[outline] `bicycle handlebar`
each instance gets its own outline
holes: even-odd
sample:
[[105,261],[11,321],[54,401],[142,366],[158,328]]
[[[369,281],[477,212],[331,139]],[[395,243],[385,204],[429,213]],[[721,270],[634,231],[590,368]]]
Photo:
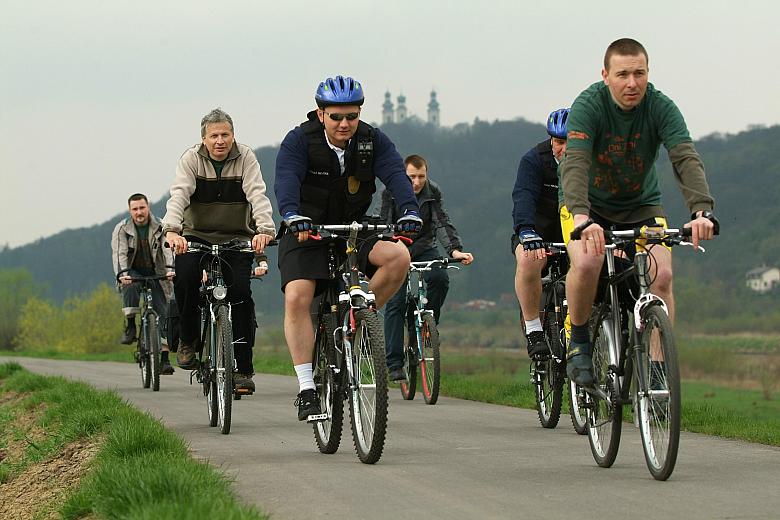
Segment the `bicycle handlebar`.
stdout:
[[[130,276],[131,281],[136,282],[148,281],[157,280],[164,280],[168,278],[168,273],[162,275],[143,276],[143,275]],[[126,268],[118,272],[115,277],[117,282],[120,282],[120,278],[122,278],[122,275],[132,270],[132,268]],[[173,272],[174,266],[164,266]]]
[[410,263],[410,271],[427,271],[436,268],[452,268],[457,269],[459,268],[448,264],[461,263],[463,259],[445,258],[439,258],[427,261],[414,261]]

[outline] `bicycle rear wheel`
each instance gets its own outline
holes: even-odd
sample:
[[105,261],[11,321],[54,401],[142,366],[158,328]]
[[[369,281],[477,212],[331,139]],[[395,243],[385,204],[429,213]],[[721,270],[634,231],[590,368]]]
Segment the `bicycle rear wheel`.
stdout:
[[592,354],[596,387],[602,391],[608,396],[607,400],[595,397],[590,394],[586,394],[587,419],[589,442],[593,456],[598,465],[602,467],[611,467],[617,456],[622,428],[622,407],[619,403],[619,391],[617,379],[609,368],[610,362],[609,353],[610,349],[617,349],[611,327],[611,320],[604,319],[599,322],[595,335]]
[[142,320],[142,330],[138,340],[139,361],[139,365],[141,373],[142,388],[149,388],[151,384],[152,374],[150,365],[150,361],[148,344],[146,340],[148,336],[148,326],[144,320]]
[[676,346],[671,323],[667,315],[660,306],[654,305],[642,312],[645,323],[641,338],[641,348],[637,353],[638,358],[636,364],[638,386],[643,382],[646,388],[637,390],[637,411],[645,458],[649,470],[656,480],[667,480],[675,468],[679,444],[680,420],[680,380]]
[[336,359],[335,345],[333,333],[336,329],[332,313],[324,313],[321,318],[316,332],[314,370],[313,376],[320,401],[321,411],[327,415],[327,419],[323,421],[318,421],[313,424],[314,435],[320,453],[331,454],[338,450],[342,436],[344,395],[341,384],[343,373],[343,366],[338,365]]
[[436,404],[439,395],[440,385],[440,347],[439,336],[434,317],[430,314],[424,314],[420,335],[422,339],[422,359],[420,359],[420,370],[422,385],[422,392],[426,403],[430,405]]
[[386,432],[388,400],[387,369],[386,365],[384,336],[375,309],[363,309],[355,312],[355,320],[356,326],[353,345],[353,379],[349,394],[353,440],[358,458],[364,463],[372,464],[379,460],[383,450]]
[[234,385],[233,381],[234,369],[234,360],[232,330],[232,325],[228,315],[228,308],[224,305],[220,305],[216,319],[216,381],[218,412],[218,422],[221,433],[226,434],[230,433]]
[[552,354],[547,359],[533,362],[533,381],[537,406],[537,411],[540,423],[545,428],[555,428],[559,421],[562,407],[564,374],[561,370],[562,361],[564,357],[560,340],[560,327],[556,321],[554,308],[547,308],[543,313],[543,330]]
[[418,357],[417,352],[418,352],[416,336],[416,328],[413,321],[406,329],[406,337],[404,343],[404,364],[403,368],[406,375],[406,380],[400,383],[400,387],[403,399],[408,400],[413,400],[416,394]]
[[159,329],[157,316],[149,314],[147,318],[147,322],[146,330],[147,334],[146,343],[148,347],[149,357],[149,367],[151,375],[151,386],[153,391],[159,391],[160,385],[160,381],[161,361],[160,357],[161,347],[161,339]]

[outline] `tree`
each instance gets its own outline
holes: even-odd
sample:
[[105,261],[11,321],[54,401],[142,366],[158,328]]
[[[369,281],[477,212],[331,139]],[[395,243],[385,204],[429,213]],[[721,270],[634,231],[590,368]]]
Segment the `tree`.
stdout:
[[30,272],[26,268],[0,269],[0,349],[9,350],[13,348],[13,340],[18,332],[18,321],[23,307],[30,298],[40,296],[44,291],[44,286],[36,282]]

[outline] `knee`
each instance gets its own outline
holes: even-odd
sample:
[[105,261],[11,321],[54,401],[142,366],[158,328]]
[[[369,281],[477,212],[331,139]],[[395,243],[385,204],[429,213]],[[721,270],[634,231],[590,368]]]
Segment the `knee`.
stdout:
[[673,274],[671,269],[662,267],[658,271],[656,274],[656,278],[653,282],[653,290],[665,294],[671,294],[673,286]]
[[285,310],[286,314],[294,315],[303,313],[308,314],[312,301],[312,295],[307,291],[302,291],[288,285],[285,291]]

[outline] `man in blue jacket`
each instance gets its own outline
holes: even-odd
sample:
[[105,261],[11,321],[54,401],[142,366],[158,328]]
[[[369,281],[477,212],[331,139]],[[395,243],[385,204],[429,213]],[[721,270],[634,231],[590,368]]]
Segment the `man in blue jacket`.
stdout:
[[[362,84],[349,77],[336,76],[320,83],[315,94],[317,109],[308,113],[306,121],[289,132],[281,144],[276,164],[275,193],[284,224],[289,231],[280,238],[278,261],[285,300],[285,335],[299,382],[300,392],[296,401],[299,421],[321,413],[312,373],[314,338],[310,309],[314,296],[322,292],[328,279],[327,244],[308,240],[312,225],[349,223],[362,220],[372,201],[377,176],[392,192],[403,212],[397,223],[401,232],[418,233],[422,225],[416,199],[404,169],[403,162],[394,145],[383,133],[360,120],[360,113],[364,98]],[[411,259],[404,244],[372,238],[361,242],[358,252],[359,269],[370,278],[377,308],[382,307],[404,282]]]
[[[420,214],[423,221],[422,229],[409,249],[412,261],[427,261],[442,257],[435,240],[439,239],[451,258],[458,259],[468,266],[473,260],[473,255],[463,251],[463,247],[459,236],[442,204],[442,194],[439,186],[428,178],[428,163],[421,155],[410,155],[404,161],[406,173],[410,180],[420,208]],[[387,365],[390,379],[396,381],[402,381],[407,378],[403,367],[404,316],[406,304],[406,288],[404,284],[390,300],[385,310],[384,328],[386,344]],[[446,269],[434,269],[423,274],[427,287],[427,301],[426,308],[433,310],[435,320],[438,325],[442,307],[449,288],[449,279]],[[395,222],[400,216],[400,210],[389,190],[383,190],[380,216],[384,222]]]
[[515,232],[511,240],[511,250],[516,259],[515,288],[524,319],[528,353],[531,358],[541,357],[549,354],[549,347],[546,342],[539,316],[539,308],[542,290],[541,276],[546,263],[546,252],[543,242],[563,242],[558,211],[558,185],[557,166],[565,153],[567,140],[566,123],[569,112],[569,108],[553,111],[548,118],[547,127],[549,138],[542,141],[524,155],[519,165],[513,193],[513,220]]

